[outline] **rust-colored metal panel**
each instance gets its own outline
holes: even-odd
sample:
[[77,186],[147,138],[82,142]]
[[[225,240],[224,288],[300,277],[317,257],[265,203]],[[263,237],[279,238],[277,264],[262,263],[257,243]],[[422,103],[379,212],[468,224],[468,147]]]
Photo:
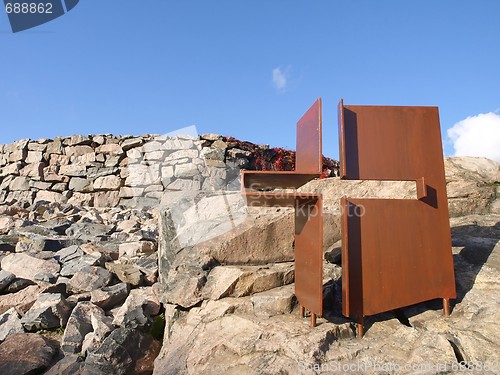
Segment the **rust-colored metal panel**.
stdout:
[[414,180],[417,185],[417,200],[387,199],[366,199],[344,198],[341,203],[344,210],[342,231],[343,249],[343,314],[357,318],[361,324],[363,317],[436,298],[442,298],[447,301],[456,296],[443,156],[437,107],[353,106],[344,106],[342,100],[339,104],[339,120],[341,177],[345,179],[386,180]]
[[265,191],[258,190],[281,188],[296,188],[319,176],[322,171],[322,150],[321,99],[319,98],[297,123],[297,134],[296,167],[295,171],[242,171],[242,193],[246,198],[248,206],[273,206],[294,207],[295,211],[295,293],[300,305],[301,317],[304,313],[304,309],[308,309],[311,313],[311,325],[315,326],[317,317],[323,314],[322,280],[323,274],[322,262],[323,256],[323,230],[322,199],[321,195],[295,192]]
[[308,110],[297,123],[296,130],[296,159],[295,172],[303,174],[321,174],[322,170],[322,102],[320,97]]
[[297,206],[295,210],[295,294],[300,305],[306,307],[311,313],[319,316],[323,316],[323,227],[322,200],[321,196],[317,196],[310,198],[297,197]]

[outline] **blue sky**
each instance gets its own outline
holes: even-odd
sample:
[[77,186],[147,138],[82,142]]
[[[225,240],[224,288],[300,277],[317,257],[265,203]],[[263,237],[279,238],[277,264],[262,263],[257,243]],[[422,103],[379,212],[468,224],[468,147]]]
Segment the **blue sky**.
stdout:
[[[439,105],[445,155],[452,155],[454,140],[447,137],[447,130],[469,118],[476,119],[468,127],[488,140],[500,135],[500,1],[421,0],[417,1],[255,0],[172,1],[168,0],[82,0],[72,11],[53,21],[30,30],[12,34],[5,11],[0,11],[0,144],[23,138],[54,137],[60,135],[113,133],[117,135],[155,133],[162,134],[194,124],[200,133],[218,133],[258,143],[295,148],[295,123],[317,97],[323,97],[324,154],[338,158],[337,119],[336,106],[341,97],[346,104]],[[491,123],[483,128],[477,125],[481,114],[490,114]],[[479,154],[484,151],[472,144]]]

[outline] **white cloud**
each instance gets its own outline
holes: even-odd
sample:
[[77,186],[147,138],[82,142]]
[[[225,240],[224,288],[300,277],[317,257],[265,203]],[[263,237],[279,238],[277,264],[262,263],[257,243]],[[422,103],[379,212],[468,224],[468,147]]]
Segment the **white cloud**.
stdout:
[[484,114],[479,114],[475,116],[469,117],[455,124],[449,129],[447,133],[453,144],[456,156],[480,156],[492,159],[500,163],[500,115],[491,112]]
[[272,81],[273,85],[277,91],[281,92],[285,92],[288,82],[288,70],[287,68],[284,72],[281,68],[282,67],[278,67],[272,70]]

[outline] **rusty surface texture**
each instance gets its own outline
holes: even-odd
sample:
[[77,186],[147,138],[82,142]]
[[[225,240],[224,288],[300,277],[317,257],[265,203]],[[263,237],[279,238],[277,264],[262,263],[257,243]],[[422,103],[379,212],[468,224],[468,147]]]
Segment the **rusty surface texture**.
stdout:
[[448,300],[456,297],[447,197],[438,108],[430,107],[360,106],[344,105],[341,100],[338,106],[341,173],[341,178],[353,180],[412,180],[416,182],[417,199],[366,199],[343,197],[341,204],[343,209],[342,222],[342,286],[343,314],[356,319],[358,323],[358,332],[363,332],[363,317],[433,299],[442,298],[445,312],[449,312]]
[[295,213],[295,294],[299,303],[302,316],[305,308],[311,312],[311,326],[316,325],[316,316],[323,316],[323,302],[322,298],[323,282],[323,268],[322,264],[323,252],[323,230],[322,199],[321,195],[295,192],[271,191],[261,191],[271,189],[296,188],[321,175],[322,169],[322,148],[321,99],[318,99],[297,123],[296,170],[284,172],[278,171],[242,171],[242,191],[247,201],[248,206],[294,207]]

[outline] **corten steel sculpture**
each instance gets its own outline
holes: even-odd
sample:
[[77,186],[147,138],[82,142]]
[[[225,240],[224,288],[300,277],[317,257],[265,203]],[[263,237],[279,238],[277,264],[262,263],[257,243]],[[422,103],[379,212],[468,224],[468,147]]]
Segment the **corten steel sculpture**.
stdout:
[[264,191],[274,188],[284,189],[297,188],[311,180],[320,176],[322,172],[322,135],[321,112],[321,99],[318,99],[297,123],[296,132],[296,158],[294,171],[242,171],[242,192],[246,197],[248,206],[272,206],[295,207],[295,294],[299,303],[301,317],[305,316],[305,308],[311,312],[311,325],[316,326],[316,316],[323,316],[323,229],[322,196],[318,194],[276,191]]
[[358,325],[358,335],[363,336],[363,317],[442,297],[445,316],[450,314],[449,300],[456,298],[455,284],[442,146],[438,111],[438,107],[351,106],[343,104],[342,99],[338,106],[341,173],[341,178],[352,180],[400,180],[415,181],[417,185],[417,199],[360,199],[342,198],[342,267],[343,271],[342,284],[343,315],[357,319]]

